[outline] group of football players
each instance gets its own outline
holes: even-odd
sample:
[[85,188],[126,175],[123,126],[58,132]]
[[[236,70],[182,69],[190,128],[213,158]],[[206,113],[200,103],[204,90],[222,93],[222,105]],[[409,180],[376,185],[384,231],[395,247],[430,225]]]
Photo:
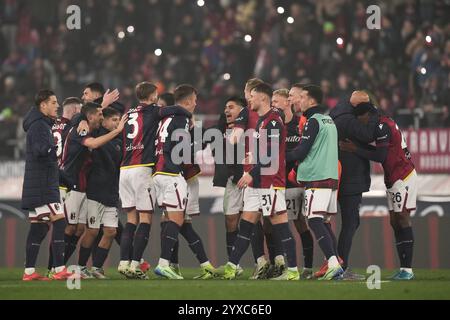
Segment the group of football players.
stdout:
[[[394,278],[410,279],[414,277],[411,267],[413,238],[409,213],[414,210],[417,191],[416,173],[400,131],[393,120],[381,114],[364,91],[355,91],[348,102],[353,108],[355,118],[364,123],[371,117],[376,117],[379,125],[373,135],[375,144],[370,146],[357,141],[339,141],[338,131],[332,119],[321,105],[323,95],[320,86],[295,84],[289,89],[272,90],[269,84],[255,78],[247,82],[244,91],[245,97],[229,97],[219,121],[212,129],[220,133],[221,147],[213,149],[213,142],[204,135],[196,142],[193,133],[195,129],[194,113],[197,102],[197,90],[189,85],[180,85],[171,93],[158,94],[158,88],[150,82],[139,83],[135,89],[138,105],[125,108],[119,101],[119,91],[105,91],[101,84],[93,83],[86,86],[82,98],[67,98],[62,105],[62,115],[56,119],[49,103],[57,103],[56,96],[50,91],[37,101],[33,109],[53,121],[52,131],[59,170],[60,201],[52,201],[41,206],[23,206],[30,211],[32,225],[48,226],[30,229],[24,280],[65,279],[71,275],[64,266],[79,245],[78,262],[81,278],[106,279],[103,266],[115,238],[120,246],[119,273],[131,279],[148,279],[149,265],[143,258],[149,240],[153,215],[157,206],[162,209],[160,258],[154,272],[158,276],[169,279],[183,279],[178,262],[179,234],[185,239],[200,265],[200,273],[195,279],[233,279],[242,275],[243,270],[238,263],[250,245],[255,263],[252,279],[292,280],[317,278],[323,280],[342,279],[345,271],[337,250],[336,238],[329,221],[336,214],[341,169],[338,155],[343,152],[356,153],[359,157],[383,163],[392,225],[396,238],[401,268]],[[193,226],[194,216],[199,215],[199,166],[195,160],[196,150],[205,148],[210,143],[217,166],[213,185],[224,188],[224,208],[228,261],[224,266],[216,268],[209,261],[201,238]],[[58,232],[53,231],[47,277],[40,276],[35,270],[36,250],[47,233],[49,221]],[[313,234],[325,258],[324,264],[318,272],[313,273]],[[289,222],[300,235],[304,260],[302,273],[298,270],[296,245]],[[119,220],[119,212],[126,213],[126,223],[123,227]],[[92,268],[86,265],[92,255]],[[268,249],[268,260],[265,251],[265,243]]]

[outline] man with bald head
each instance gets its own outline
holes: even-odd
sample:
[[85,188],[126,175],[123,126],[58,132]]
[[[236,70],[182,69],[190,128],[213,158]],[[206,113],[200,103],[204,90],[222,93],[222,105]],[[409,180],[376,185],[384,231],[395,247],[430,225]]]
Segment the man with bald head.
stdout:
[[[369,161],[360,157],[355,154],[339,150],[339,157],[342,167],[342,172],[339,190],[338,200],[341,210],[342,220],[342,224],[338,242],[338,254],[343,261],[344,277],[349,280],[360,280],[365,277],[353,273],[348,269],[349,263],[349,259],[353,237],[360,223],[359,216],[359,210],[362,199],[362,193],[369,191],[371,182],[370,175],[370,166]],[[363,144],[367,144],[373,141],[376,127],[378,122],[376,116],[371,116],[367,125],[360,123],[354,113],[355,108],[362,104],[371,104],[370,99],[368,94],[363,91],[354,91],[351,96],[347,101],[341,101],[330,111],[330,115],[334,121],[338,131],[338,136],[340,141],[345,141],[349,139]]]

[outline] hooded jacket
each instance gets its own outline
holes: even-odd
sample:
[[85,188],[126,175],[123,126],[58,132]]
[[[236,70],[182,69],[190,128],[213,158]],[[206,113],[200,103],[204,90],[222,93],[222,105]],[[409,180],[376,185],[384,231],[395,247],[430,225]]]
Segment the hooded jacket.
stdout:
[[26,160],[22,196],[22,208],[26,210],[32,210],[36,208],[47,204],[60,202],[59,185],[59,175],[56,151],[57,147],[55,144],[51,129],[54,123],[53,120],[45,116],[34,106],[25,117],[23,124],[23,128],[26,133]]

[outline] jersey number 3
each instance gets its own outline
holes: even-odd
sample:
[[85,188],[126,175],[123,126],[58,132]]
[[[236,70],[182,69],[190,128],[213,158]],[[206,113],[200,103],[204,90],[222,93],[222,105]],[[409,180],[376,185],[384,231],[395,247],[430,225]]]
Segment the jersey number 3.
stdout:
[[133,139],[138,135],[139,129],[139,124],[137,120],[138,118],[138,113],[133,113],[129,114],[129,119],[127,123],[129,125],[133,127],[133,131],[131,133],[127,134],[127,138],[129,139]]

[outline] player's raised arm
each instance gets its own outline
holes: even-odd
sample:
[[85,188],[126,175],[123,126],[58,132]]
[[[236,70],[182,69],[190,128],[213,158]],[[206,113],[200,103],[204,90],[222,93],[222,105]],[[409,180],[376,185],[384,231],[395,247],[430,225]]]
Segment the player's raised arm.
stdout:
[[93,137],[88,138],[83,141],[83,145],[91,149],[95,149],[99,148],[107,143],[113,139],[118,135],[121,133],[128,118],[127,114],[126,114],[124,115],[123,115],[119,123],[117,128],[106,134],[102,136],[95,138],[91,138]]

